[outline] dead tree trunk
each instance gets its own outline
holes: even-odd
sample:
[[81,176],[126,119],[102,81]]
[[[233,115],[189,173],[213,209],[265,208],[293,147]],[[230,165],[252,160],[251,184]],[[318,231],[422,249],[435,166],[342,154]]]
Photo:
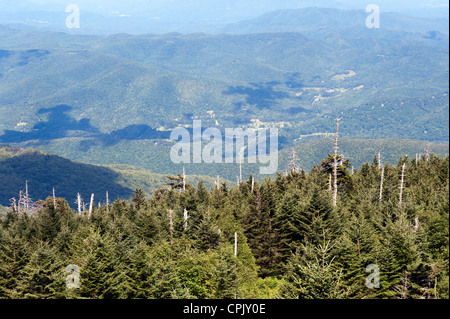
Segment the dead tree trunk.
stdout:
[[186,179],[185,168],[183,165],[183,191],[187,190],[186,189]]
[[17,209],[17,205],[16,198],[13,197],[10,201],[11,201],[11,205],[13,210],[13,213],[17,214],[18,213]]
[[378,166],[381,170],[382,165],[381,162],[381,151],[379,151],[378,156]]
[[237,232],[235,232],[234,241],[234,256],[237,257]]
[[25,200],[25,204],[26,205],[25,207],[27,216],[29,213],[29,198],[28,187],[28,183],[26,180]]
[[171,237],[170,243],[173,244],[173,234],[174,236],[173,231],[174,231],[173,214],[173,210],[169,210],[169,221],[170,235],[170,239]]
[[294,148],[292,150],[292,155],[291,160],[289,164],[289,169],[291,173],[295,172],[299,172],[299,168],[297,164],[297,159],[298,161],[297,155]]
[[337,159],[338,145],[338,141],[339,123],[340,119],[337,118],[335,119],[336,123],[336,131],[335,135],[334,152],[334,167],[333,171],[334,179],[334,183],[333,188],[334,186],[333,193],[333,205],[336,206],[337,204],[337,165],[338,167]]
[[219,175],[217,175],[216,184],[216,189],[219,190],[220,188],[220,179]]
[[77,193],[77,202],[76,200],[78,210],[78,214],[81,214],[82,210],[81,208],[82,204],[82,199],[80,193]]
[[109,215],[109,195],[107,190],[106,193],[106,211]]
[[429,159],[430,143],[429,144],[428,141],[425,149],[426,155],[426,160],[428,163]]
[[185,207],[184,212],[184,231],[187,231],[188,223],[188,217],[189,219],[188,213]]
[[399,198],[399,207],[402,208],[403,196],[404,183],[405,171],[406,164],[405,162],[402,166],[401,179],[400,189]]
[[55,188],[53,188],[53,191],[52,196],[54,208],[56,209],[56,199],[55,192]]
[[384,164],[381,169],[381,175],[380,184],[379,199],[380,203],[382,201],[383,191],[384,174],[385,166],[384,168]]
[[93,209],[94,195],[93,193],[91,196],[89,208],[88,219],[92,218],[91,217],[92,211]]
[[254,186],[255,182],[254,178],[252,175],[251,189],[252,194],[254,190]]
[[18,212],[19,216],[21,212],[21,206],[24,205],[23,192],[21,189],[19,192],[18,208]]

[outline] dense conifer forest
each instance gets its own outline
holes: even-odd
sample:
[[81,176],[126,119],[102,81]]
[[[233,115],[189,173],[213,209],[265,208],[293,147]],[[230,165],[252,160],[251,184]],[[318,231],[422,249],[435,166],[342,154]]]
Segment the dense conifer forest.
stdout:
[[[350,163],[338,157],[337,201],[334,206],[331,178],[334,157],[330,155],[307,173],[292,164],[290,172],[259,182],[251,177],[237,185],[218,184],[209,190],[201,182],[197,185],[184,185],[181,178],[171,178],[169,187],[161,189],[150,195],[137,188],[131,201],[117,200],[108,204],[95,205],[78,213],[66,199],[51,196],[38,202],[13,206],[0,221],[0,298],[38,298],[45,299],[66,298],[211,299],[246,298],[303,299],[418,298],[449,299],[449,157],[441,158],[433,155],[416,159],[400,158],[397,164],[379,163],[377,158],[352,172]],[[379,283],[373,270],[379,269]]]

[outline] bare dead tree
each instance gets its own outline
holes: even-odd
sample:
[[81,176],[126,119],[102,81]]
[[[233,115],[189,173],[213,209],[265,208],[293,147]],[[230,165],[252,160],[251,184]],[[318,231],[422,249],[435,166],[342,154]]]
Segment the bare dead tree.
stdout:
[[18,214],[20,215],[22,211],[21,212],[21,208],[24,204],[24,199],[23,192],[21,189],[19,192],[18,208]]
[[12,208],[14,213],[15,213],[19,212],[17,210],[17,201],[15,197],[14,197],[10,199],[11,204],[11,208]]
[[253,194],[254,188],[255,181],[253,176],[252,175],[251,187],[251,191]]
[[401,177],[400,191],[399,196],[399,207],[402,208],[403,194],[404,184],[405,170],[406,164],[405,162],[402,166]]
[[400,274],[401,280],[401,284],[394,287],[394,290],[399,294],[399,298],[402,299],[407,299],[409,295],[409,291],[411,287],[408,277],[409,273],[405,270],[401,276]]
[[235,232],[234,237],[234,256],[237,257],[237,232]]
[[29,210],[30,206],[29,208],[30,200],[28,190],[28,183],[26,180],[25,196],[26,212],[27,216],[29,214]]
[[109,194],[107,190],[106,192],[106,210],[109,215]]
[[77,204],[77,208],[78,214],[81,214],[82,210],[82,199],[80,193],[77,193],[77,198],[75,203]]
[[294,148],[292,150],[291,161],[289,163],[289,169],[291,173],[294,172],[299,172],[299,168],[297,164],[298,158]]
[[188,224],[188,220],[189,216],[188,217],[188,212],[185,207],[184,212],[184,230],[187,231]]
[[381,170],[382,165],[381,162],[381,151],[379,151],[378,156],[378,166]]
[[216,189],[219,190],[220,188],[220,179],[219,175],[217,175],[216,182],[215,181],[216,187]]
[[53,201],[53,205],[55,209],[56,207],[56,199],[55,192],[55,188],[53,187],[52,197]]
[[91,196],[89,208],[88,219],[92,218],[91,217],[92,212],[93,208],[94,196],[94,194],[91,194]]
[[336,206],[337,204],[337,169],[338,165],[337,161],[338,143],[339,122],[341,120],[338,118],[335,119],[336,123],[336,129],[334,147],[334,167],[333,171],[334,179],[334,183],[333,188],[334,186],[333,193],[333,205]]
[[383,165],[381,169],[380,187],[379,195],[379,199],[380,203],[382,201],[383,191],[384,175],[385,166]]
[[173,234],[174,230],[173,215],[173,210],[169,210],[169,226],[170,230],[171,244],[173,244]]
[[182,175],[183,179],[183,191],[187,190],[186,189],[186,179],[185,168],[183,165],[183,177]]
[[30,206],[31,198],[29,197],[28,188],[28,183],[26,180],[25,187],[25,192],[22,190],[19,191],[19,198],[17,208],[19,209],[17,210],[18,214],[24,213],[28,215],[30,211]]
[[415,223],[414,228],[416,232],[419,228],[419,224],[420,226],[419,221],[419,219],[416,215],[415,219]]
[[430,144],[431,143],[427,142],[425,150],[426,155],[426,159],[427,163],[429,161],[430,153]]

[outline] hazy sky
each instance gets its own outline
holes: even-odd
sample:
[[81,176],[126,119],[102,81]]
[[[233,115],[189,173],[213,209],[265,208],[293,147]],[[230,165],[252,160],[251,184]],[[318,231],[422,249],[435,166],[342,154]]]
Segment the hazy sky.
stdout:
[[151,9],[157,12],[182,10],[189,8],[193,11],[224,10],[244,10],[251,8],[257,11],[269,11],[278,8],[295,8],[313,5],[335,7],[340,4],[350,8],[365,8],[368,4],[373,3],[378,5],[386,10],[418,11],[433,8],[448,8],[449,4],[449,0],[314,0],[216,0],[106,0],[0,0],[0,9],[5,11],[14,10],[18,8],[25,10],[57,10],[70,4],[76,4],[88,11],[106,14],[116,11],[123,13],[133,13],[137,14],[150,13]]

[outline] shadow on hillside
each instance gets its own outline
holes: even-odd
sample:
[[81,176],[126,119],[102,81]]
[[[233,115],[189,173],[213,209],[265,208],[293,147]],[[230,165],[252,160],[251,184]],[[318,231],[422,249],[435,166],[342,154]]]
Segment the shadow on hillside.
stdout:
[[10,67],[14,67],[27,65],[31,61],[50,54],[50,52],[46,50],[42,50],[32,49],[33,50],[18,51],[0,50],[0,59],[6,59]]
[[[246,104],[256,106],[259,110],[268,109],[272,109],[281,100],[287,98],[294,98],[291,95],[285,92],[274,90],[273,86],[281,84],[280,82],[272,81],[273,82],[259,83],[250,83],[254,87],[238,86],[231,86],[222,94],[231,95],[237,94],[245,96],[245,102],[234,102],[234,112],[245,112],[242,119],[244,123],[248,123],[247,117],[252,116],[252,112],[248,110],[242,110],[242,107]],[[294,74],[283,84],[292,89],[299,89],[304,87],[303,83],[296,78],[299,74]],[[302,107],[294,107],[285,111],[290,115],[295,115],[301,113],[310,113],[311,111]],[[301,100],[304,98],[300,95],[294,97],[297,100]]]
[[288,98],[289,94],[279,91],[275,91],[270,83],[250,83],[254,87],[240,86],[231,86],[226,90],[221,93],[228,95],[233,95],[237,94],[241,95],[245,95],[245,101],[247,104],[256,106],[260,110],[270,108],[275,106],[276,102],[281,99]]
[[161,132],[154,129],[147,125],[131,125],[121,129],[116,130],[108,134],[104,134],[90,124],[90,119],[85,118],[78,120],[75,119],[68,114],[73,108],[67,105],[59,105],[54,107],[41,109],[36,113],[41,114],[48,114],[48,120],[35,124],[29,132],[22,132],[11,130],[6,130],[0,138],[0,143],[18,143],[33,140],[47,141],[67,137],[92,137],[105,145],[112,145],[116,144],[121,140],[163,139],[164,138],[169,138],[170,132]]
[[159,131],[152,128],[150,126],[141,124],[142,125],[131,125],[126,127],[122,129],[116,130],[108,134],[102,134],[98,136],[99,140],[103,142],[106,145],[112,145],[116,144],[121,140],[134,140],[157,139],[170,139],[170,132],[166,131]]
[[287,80],[285,83],[286,86],[292,89],[300,89],[304,87],[304,83],[300,79],[301,74],[299,72],[295,72],[289,75]]
[[0,142],[7,143],[18,143],[31,140],[49,140],[58,138],[67,137],[70,131],[79,131],[89,133],[98,133],[98,130],[90,125],[90,120],[85,118],[78,121],[74,119],[66,113],[72,109],[72,107],[65,105],[59,105],[54,107],[41,109],[36,113],[41,114],[49,113],[48,120],[44,122],[40,122],[34,125],[30,132],[22,132],[10,130],[5,130],[4,134],[0,138]]
[[40,199],[44,200],[51,195],[54,186],[57,197],[64,197],[73,207],[78,192],[85,200],[85,202],[89,202],[91,194],[95,194],[95,202],[105,202],[106,190],[109,194],[109,198],[111,202],[118,198],[128,199],[133,195],[133,190],[119,184],[120,174],[108,168],[74,162],[55,155],[48,155],[33,151],[27,151],[26,153],[0,160],[0,179],[9,183],[0,183],[0,204],[6,206],[10,204],[9,200],[14,197],[18,198],[19,191],[24,189],[25,185],[25,181],[28,181],[28,186],[31,198],[35,201]]

